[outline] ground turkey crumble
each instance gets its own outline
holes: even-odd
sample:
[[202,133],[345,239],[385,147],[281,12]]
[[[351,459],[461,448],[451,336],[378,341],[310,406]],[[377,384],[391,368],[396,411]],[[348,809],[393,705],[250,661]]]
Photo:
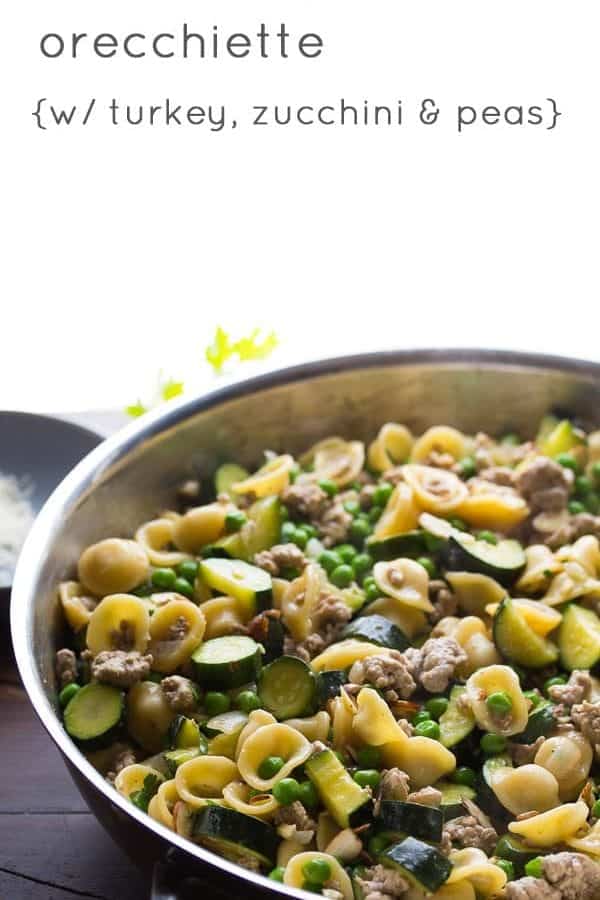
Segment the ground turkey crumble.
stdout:
[[428,618],[433,626],[448,616],[454,616],[457,610],[457,600],[445,581],[441,579],[435,579],[429,582],[429,598],[434,608],[433,612],[429,614]]
[[171,675],[161,679],[160,686],[162,691],[170,707],[176,712],[182,714],[187,714],[196,710],[198,705],[198,695],[196,687],[190,679],[177,675]]
[[428,806],[436,807],[440,805],[442,800],[442,793],[436,788],[432,786],[426,786],[416,791],[409,794],[407,798],[408,802],[416,803]]
[[515,478],[515,487],[527,502],[533,515],[542,512],[555,511],[563,509],[567,506],[572,479],[572,472],[547,457],[540,456],[524,468]]
[[498,840],[498,836],[494,828],[490,825],[482,825],[475,816],[465,815],[451,820],[444,825],[442,837],[442,850],[446,853],[455,848],[476,848],[482,850],[488,855],[492,853]]
[[306,809],[301,802],[295,801],[289,805],[281,806],[276,810],[273,820],[273,824],[277,828],[280,835],[286,839],[293,838],[304,844],[308,844],[312,839],[317,828],[317,823],[311,818]]
[[597,749],[600,744],[600,703],[592,703],[584,700],[581,704],[574,705],[571,710],[571,717],[573,722],[585,738]]
[[443,693],[454,678],[457,668],[468,660],[465,652],[455,639],[448,637],[440,637],[427,640],[421,649],[408,648],[403,655],[407,662],[413,676],[428,693]]
[[387,654],[374,655],[355,662],[352,666],[349,673],[349,683],[354,684],[371,684],[378,690],[382,691],[386,701],[391,703],[400,699],[407,699],[415,692],[416,684],[405,659],[403,655],[396,651],[391,651]]
[[312,623],[314,632],[303,641],[297,643],[289,636],[284,639],[284,654],[296,656],[307,663],[315,656],[322,652],[325,648],[338,639],[344,626],[351,618],[352,612],[343,599],[326,591],[322,591],[312,614]]
[[388,869],[379,864],[366,869],[362,875],[356,879],[361,890],[364,900],[394,900],[401,897],[408,891],[409,885],[399,872],[392,869]]
[[542,857],[542,870],[543,878],[526,877],[510,882],[506,886],[506,900],[597,900],[600,896],[600,866],[581,853],[561,852]]
[[284,569],[290,569],[301,571],[306,567],[307,560],[301,549],[292,543],[274,545],[269,549],[256,554],[254,558],[254,564],[265,570],[274,577],[278,577]]
[[57,651],[55,659],[55,667],[57,679],[61,689],[69,684],[77,681],[77,661],[75,653],[66,647]]
[[153,659],[152,655],[143,655],[136,651],[127,652],[120,650],[113,651],[101,651],[91,662],[91,676],[97,681],[121,688],[128,688],[138,682],[147,678],[151,670]]
[[307,519],[317,530],[325,546],[330,547],[343,542],[347,539],[353,518],[344,508],[343,503],[340,497],[331,498],[317,485],[311,482],[293,484],[286,488],[281,495],[282,501],[294,516]]
[[561,703],[569,707],[575,704],[580,704],[589,696],[592,685],[592,681],[588,672],[581,670],[574,670],[571,674],[567,684],[560,684],[552,685],[548,691],[550,698],[557,703]]
[[584,535],[592,535],[600,538],[600,516],[593,515],[589,513],[576,513],[578,514],[568,516],[565,522],[556,530],[548,536],[547,534],[542,540],[551,548],[555,550],[567,544],[571,544]]
[[127,767],[136,763],[137,759],[135,751],[129,744],[118,742],[111,746],[111,759],[108,765],[108,770],[106,776],[108,781],[113,782],[120,771]]

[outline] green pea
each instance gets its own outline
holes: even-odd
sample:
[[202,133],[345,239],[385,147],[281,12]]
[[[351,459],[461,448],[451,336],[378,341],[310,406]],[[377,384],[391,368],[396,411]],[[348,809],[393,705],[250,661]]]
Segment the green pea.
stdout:
[[438,740],[440,736],[440,728],[437,722],[430,720],[428,721],[423,721],[415,726],[415,734],[419,736],[427,737],[431,739]]
[[357,763],[361,769],[377,769],[381,767],[382,759],[381,750],[377,747],[366,746],[358,750],[356,755]]
[[163,588],[168,590],[173,589],[177,577],[175,571],[170,568],[157,568],[152,572],[151,577],[152,584],[156,587]]
[[354,517],[358,515],[361,511],[361,507],[358,500],[351,499],[346,501],[343,505],[345,510]]
[[560,675],[558,675],[553,677],[546,680],[544,684],[544,692],[548,695],[549,688],[555,685],[563,685],[567,683],[567,677]]
[[286,867],[280,866],[271,870],[268,876],[269,879],[279,882],[283,883],[285,868]]
[[174,591],[183,595],[184,596],[189,598],[193,596],[193,587],[187,579],[181,577],[177,577],[174,582],[172,587]]
[[365,588],[365,599],[367,603],[371,602],[377,599],[382,595],[379,589],[376,584],[372,584]]
[[314,882],[306,880],[302,884],[302,890],[313,893],[317,894],[321,894],[322,888],[323,887],[322,883]]
[[65,708],[73,697],[77,694],[80,689],[80,685],[72,682],[63,687],[59,694],[59,702],[61,707]]
[[477,774],[472,768],[465,766],[461,766],[455,770],[451,777],[454,783],[471,787],[475,786],[477,779]]
[[283,805],[289,805],[297,801],[300,795],[300,786],[298,782],[295,778],[284,778],[275,784],[272,791],[273,795],[278,802]]
[[432,719],[439,719],[442,714],[447,710],[449,703],[448,699],[442,696],[430,698],[425,704],[425,708],[430,715]]
[[194,560],[185,560],[177,566],[176,572],[178,576],[184,578],[192,584],[195,582],[199,569],[199,563]]
[[378,787],[381,777],[380,772],[374,769],[360,769],[355,772],[353,776],[354,781],[361,787],[370,787],[374,789]]
[[501,716],[505,716],[512,710],[513,704],[512,699],[508,693],[504,691],[497,691],[489,695],[486,699],[486,705],[489,711],[494,715]]
[[477,472],[477,465],[475,459],[471,456],[466,456],[458,463],[459,474],[465,479],[473,477]]
[[358,580],[373,567],[373,560],[368,553],[360,553],[355,556],[351,562],[355,577]]
[[369,523],[373,524],[377,522],[381,516],[383,512],[383,508],[379,506],[374,505],[368,512],[367,516]]
[[539,878],[543,876],[543,857],[538,856],[533,859],[529,861],[525,864],[525,875],[535,878]]
[[338,485],[334,482],[328,479],[325,479],[318,482],[319,487],[330,497],[336,496],[339,490]]
[[509,860],[501,858],[495,859],[495,863],[506,875],[508,881],[513,880],[515,875],[514,864]]
[[235,699],[235,707],[241,711],[249,714],[251,712],[260,708],[261,702],[257,694],[251,690],[245,690],[240,692]]
[[227,533],[234,533],[239,531],[247,522],[247,516],[240,510],[227,512],[225,519],[225,528]]
[[340,588],[348,587],[353,582],[354,574],[351,565],[342,564],[331,572],[330,577],[331,583]]
[[314,525],[307,523],[302,524],[298,527],[304,531],[307,535],[309,539],[313,538],[317,536],[317,530]]
[[310,781],[305,781],[300,783],[299,788],[300,791],[299,800],[306,808],[315,808],[319,803],[319,797],[315,787]]
[[575,472],[577,472],[579,468],[578,462],[572,454],[568,453],[561,453],[556,456],[555,460],[558,464]]
[[451,517],[448,521],[452,527],[458,530],[463,531],[468,531],[468,527],[466,523],[461,519],[457,517]]
[[371,525],[367,519],[360,518],[356,518],[352,523],[350,527],[350,535],[358,543],[362,542],[372,533],[372,529]]
[[597,460],[591,465],[590,470],[590,474],[595,483],[600,487],[600,460]]
[[421,709],[413,715],[412,723],[416,725],[423,722],[431,721],[432,717],[427,709]]
[[341,544],[336,547],[335,550],[342,563],[351,563],[357,555],[357,550],[352,544],[347,543],[345,544]]
[[229,711],[231,703],[229,696],[221,692],[212,691],[208,691],[205,696],[204,700],[204,704],[206,712],[210,717],[218,715]]
[[477,539],[488,543],[494,545],[498,544],[498,537],[492,532],[488,530],[482,530],[477,533]]
[[392,484],[386,481],[381,481],[376,487],[372,496],[373,504],[375,505],[384,507],[388,503],[394,488]]
[[492,733],[486,733],[481,737],[480,745],[483,752],[489,755],[494,755],[503,752],[506,748],[507,742],[505,737],[501,735]]
[[371,856],[376,858],[389,846],[390,842],[389,838],[382,834],[377,834],[370,838],[368,845],[368,851]]
[[258,773],[259,777],[265,780],[273,778],[281,769],[285,765],[283,758],[276,756],[270,756],[263,759],[258,768]]
[[307,534],[302,527],[295,527],[293,537],[292,535],[291,542],[293,543],[301,549],[305,549],[308,542],[309,538]]
[[363,580],[362,585],[365,590],[367,590],[371,587],[377,588],[375,578],[371,575],[367,575]]
[[293,522],[289,521],[285,521],[281,527],[281,539],[283,543],[287,543],[292,542],[294,537],[296,533],[296,526]]
[[302,873],[307,880],[316,884],[323,884],[331,878],[331,866],[325,859],[316,858],[306,862],[302,868]]
[[597,819],[600,819],[600,800],[596,800],[594,804],[593,805],[591,812],[592,812],[592,816]]
[[430,578],[435,578],[437,574],[437,568],[433,560],[429,557],[420,557],[415,560],[419,564],[427,571]]
[[592,482],[587,476],[583,475],[578,475],[575,479],[574,485],[576,493],[580,495],[585,496],[590,493],[593,487]]
[[318,562],[327,573],[329,574],[343,562],[337,552],[330,550],[325,550],[318,558]]
[[524,692],[524,697],[532,704],[532,708],[536,708],[542,700],[542,698],[537,690],[529,690]]
[[581,502],[577,500],[571,500],[568,504],[568,510],[570,514],[575,515],[582,513],[586,511],[585,505]]

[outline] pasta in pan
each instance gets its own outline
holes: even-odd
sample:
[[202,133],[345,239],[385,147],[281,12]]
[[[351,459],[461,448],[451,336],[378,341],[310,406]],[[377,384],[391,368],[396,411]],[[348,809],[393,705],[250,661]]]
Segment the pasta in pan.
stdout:
[[120,796],[166,829],[287,886],[334,900],[425,900],[522,900],[532,888],[557,900],[555,884],[569,882],[569,900],[595,900],[600,894],[600,683],[594,674],[600,665],[600,432],[585,434],[574,421],[545,418],[534,440],[466,434],[451,426],[435,425],[419,436],[402,423],[386,422],[371,440],[326,436],[300,455],[268,452],[250,473],[236,462],[225,462],[192,498],[182,491],[168,512],[160,509],[129,538],[108,536],[85,549],[58,589],[57,604],[72,640],[56,656],[57,699],[65,729]]

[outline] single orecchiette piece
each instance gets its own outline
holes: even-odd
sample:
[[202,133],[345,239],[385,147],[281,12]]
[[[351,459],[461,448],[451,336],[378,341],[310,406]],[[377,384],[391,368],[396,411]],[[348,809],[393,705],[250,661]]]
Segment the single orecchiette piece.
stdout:
[[579,852],[585,853],[594,857],[600,857],[600,819],[586,832],[580,836],[571,838],[566,841],[568,846]]
[[525,548],[526,566],[515,586],[517,590],[529,594],[536,594],[547,588],[550,578],[562,570],[562,566],[548,546],[541,544],[535,544]]
[[150,620],[150,641],[148,649],[153,657],[153,668],[159,672],[169,673],[174,671],[186,662],[202,641],[206,625],[204,614],[195,604],[187,599],[173,600],[156,610]]
[[324,852],[326,848],[340,831],[340,828],[328,812],[323,812],[319,814],[317,822],[316,843],[318,850]]
[[145,652],[149,638],[149,614],[146,606],[141,599],[129,594],[114,594],[104,598],[91,614],[86,634],[87,646],[94,656],[103,651],[117,650]]
[[564,804],[548,811],[529,818],[509,823],[509,830],[522,837],[533,846],[542,848],[551,847],[569,840],[575,836],[579,830],[585,826],[589,812],[587,804],[581,799],[576,802]]
[[303,734],[308,739],[312,741],[317,741],[326,742],[328,737],[331,721],[330,715],[326,711],[322,710],[310,717],[289,719],[284,721],[283,724],[287,725]]
[[569,733],[547,738],[536,753],[535,763],[551,772],[557,780],[559,787],[560,800],[565,801],[577,799],[579,791],[589,774],[593,759],[593,751],[588,741],[578,732],[574,731]]
[[370,469],[381,474],[396,465],[406,462],[410,455],[414,440],[412,433],[404,425],[393,423],[387,423],[380,430],[376,438],[369,446],[367,457]]
[[429,596],[429,576],[426,569],[417,562],[411,559],[400,558],[392,561],[376,563],[373,569],[373,576],[378,587],[385,595],[392,597],[406,606],[428,612],[434,611]]
[[230,807],[245,815],[254,816],[259,818],[268,817],[274,813],[279,806],[278,802],[271,793],[257,794],[253,795],[250,787],[242,781],[234,781],[223,787],[223,798]]
[[[479,670],[470,676],[466,685],[466,694],[478,725],[481,729],[506,736],[517,734],[523,731],[527,723],[528,715],[528,705],[521,689],[518,677],[512,668],[504,665],[492,665]],[[512,702],[512,707],[509,712],[497,716],[486,704],[487,697],[496,692],[502,692],[507,694]]]
[[295,641],[302,641],[315,631],[313,627],[312,616],[319,600],[322,588],[325,582],[325,574],[319,565],[310,562],[305,568],[302,575],[290,582],[286,590],[281,603],[282,619]]
[[387,768],[399,768],[409,776],[411,787],[415,790],[431,785],[452,772],[456,767],[456,759],[453,753],[436,740],[422,736],[416,736],[384,745],[382,749],[383,762]]
[[59,596],[64,614],[70,628],[76,633],[82,630],[88,625],[92,611],[97,604],[97,599],[86,595],[83,585],[76,581],[68,581],[59,584]]
[[290,455],[282,455],[271,459],[255,473],[242,481],[234,483],[231,489],[235,494],[252,494],[258,498],[281,493],[289,483],[289,474],[294,466],[294,458]]
[[330,705],[332,721],[332,738],[331,742],[334,748],[340,750],[352,745],[354,740],[353,727],[353,722],[356,711],[356,706],[351,698],[346,692],[342,690],[339,696],[330,701]]
[[174,532],[176,520],[170,517],[164,517],[144,523],[135,533],[135,540],[143,548],[152,564],[159,567],[168,567],[175,566],[189,558],[187,554],[169,548],[174,544]]
[[145,551],[136,541],[114,538],[110,538],[101,541],[87,548],[81,555],[78,565],[78,578],[85,588],[95,595],[101,596],[129,591],[147,579],[150,572],[149,560]]
[[164,782],[163,775],[155,769],[147,765],[141,764],[132,764],[122,769],[117,775],[114,782],[115,787],[120,794],[127,798],[144,787],[144,779],[150,775],[155,777],[158,783]]
[[206,755],[196,757],[180,765],[177,769],[175,779],[178,794],[181,799],[193,809],[197,809],[206,805],[207,800],[222,799],[224,788],[239,777],[238,770],[234,762],[223,756]]
[[478,528],[506,531],[516,526],[528,516],[529,508],[523,498],[515,492],[508,488],[499,488],[482,479],[473,479],[469,481],[467,495],[455,509],[455,513],[466,521],[469,525]]
[[501,662],[501,658],[482,620],[476,616],[468,616],[458,620],[456,625],[449,633],[463,649],[467,655],[467,661],[461,664],[458,671],[461,678],[466,678],[479,669],[493,665]]
[[503,888],[507,881],[507,877],[504,871],[490,861],[482,850],[475,848],[467,848],[460,850],[452,850],[449,855],[449,859],[452,863],[453,867],[448,878],[449,885],[463,881],[467,881],[472,885],[478,897],[489,898],[498,894]]
[[[312,745],[301,733],[283,724],[261,726],[243,742],[237,762],[240,773],[247,784],[259,791],[270,791],[276,783],[287,776],[295,768],[303,764],[312,753]],[[285,761],[283,766],[272,778],[264,779],[259,774],[260,765],[268,756],[280,756]]]
[[243,627],[246,618],[240,601],[235,598],[227,596],[222,596],[210,599],[202,603],[199,607],[205,618],[206,622],[205,639],[210,639],[236,633]]
[[216,502],[211,504],[190,509],[175,522],[173,528],[173,542],[181,551],[191,554],[199,553],[203,547],[214,542],[225,534],[225,520],[228,513],[235,508],[232,504]]
[[265,710],[258,709],[251,712],[246,723],[240,732],[236,743],[235,754],[235,759],[238,759],[245,740],[262,726],[273,724],[277,724],[277,721],[273,715]]
[[427,623],[427,619],[425,614],[422,610],[407,606],[394,598],[387,596],[381,596],[369,605],[369,614],[378,614],[383,616],[399,627],[410,639],[425,630]]
[[127,695],[127,728],[132,737],[145,749],[151,753],[157,753],[164,749],[164,742],[170,726],[175,714],[168,702],[159,684],[149,681],[143,681],[135,684],[129,691]]
[[378,692],[371,688],[362,688],[356,699],[357,711],[353,720],[353,730],[357,737],[365,744],[378,747],[391,742],[405,743],[409,739],[394,717],[388,705]]
[[170,829],[175,830],[174,825],[173,810],[179,799],[175,779],[171,779],[162,783],[159,788],[157,793],[152,797],[148,807],[148,812],[150,816]]
[[358,660],[371,656],[389,653],[387,649],[366,641],[355,639],[347,639],[333,644],[312,660],[311,666],[315,672],[338,669],[348,669]]
[[430,513],[443,515],[454,512],[468,496],[468,489],[462,480],[452,472],[443,469],[417,464],[411,464],[403,467],[402,471],[407,484],[413,489],[416,501],[421,509]]
[[420,509],[416,501],[413,489],[406,483],[400,482],[394,489],[374,529],[374,539],[380,540],[416,529],[420,513]]
[[431,900],[477,900],[474,888],[469,881],[464,880],[451,884],[447,883],[440,888],[431,896]]
[[573,544],[562,547],[556,554],[556,559],[561,563],[570,561],[578,563],[583,567],[592,578],[596,578],[600,573],[600,543],[597,537],[590,535],[584,535]]
[[600,597],[600,580],[589,575],[588,571],[578,562],[569,561],[563,564],[563,571],[555,575],[546,593],[541,599],[546,605],[555,606],[583,596],[588,596],[594,598]]
[[290,860],[298,854],[301,853],[306,852],[306,846],[299,841],[293,838],[281,840],[277,850],[277,867],[285,868]]
[[331,437],[319,442],[301,457],[301,464],[306,465],[312,462],[313,470],[311,477],[317,480],[331,480],[342,488],[356,479],[362,470],[364,464],[365,454],[364,443],[357,441],[347,441],[338,437]]
[[499,767],[493,771],[491,779],[491,786],[494,793],[503,806],[516,816],[532,811],[543,812],[552,809],[560,804],[558,781],[550,771],[540,765],[532,764],[527,764],[517,768],[507,767]]
[[290,859],[285,868],[283,881],[285,885],[299,889],[303,887],[306,880],[303,870],[306,864],[315,860],[321,860],[329,865],[331,875],[324,884],[323,888],[328,888],[339,892],[344,900],[353,900],[354,894],[351,882],[349,877],[336,858],[328,854],[315,851],[307,851],[296,855]]
[[414,444],[411,455],[411,461],[415,463],[426,463],[435,454],[439,456],[449,456],[458,461],[467,454],[467,440],[464,434],[450,426],[440,425],[429,428]]
[[451,587],[460,609],[467,614],[482,615],[487,605],[493,603],[500,603],[506,595],[506,589],[489,576],[468,572],[446,572],[445,577]]

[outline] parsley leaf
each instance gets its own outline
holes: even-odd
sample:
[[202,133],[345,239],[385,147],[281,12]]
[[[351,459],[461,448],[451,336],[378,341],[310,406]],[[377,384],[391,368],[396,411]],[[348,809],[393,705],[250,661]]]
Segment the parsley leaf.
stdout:
[[272,331],[261,340],[259,328],[254,329],[250,334],[233,342],[227,332],[220,326],[216,330],[212,343],[205,349],[205,358],[217,373],[221,372],[226,362],[233,356],[237,356],[240,362],[265,359],[271,354],[278,344],[276,333]]
[[126,414],[132,418],[136,418],[144,414],[148,411],[148,408],[144,405],[138,399],[137,403],[127,406],[125,409]]
[[263,341],[259,341],[258,337],[260,333],[260,329],[254,329],[248,337],[239,339],[234,346],[234,350],[241,361],[255,360],[264,359],[271,354],[278,344],[278,340],[274,332],[270,332]]
[[221,371],[226,361],[230,358],[234,351],[230,341],[229,335],[220,327],[217,327],[213,341],[205,350],[205,358],[217,373]]
[[141,790],[135,791],[128,797],[134,805],[143,811],[147,813],[150,801],[158,790],[160,783],[159,779],[156,775],[150,774],[144,778],[143,786]]
[[165,402],[183,394],[184,386],[184,381],[176,381],[171,378],[161,385],[161,397]]

